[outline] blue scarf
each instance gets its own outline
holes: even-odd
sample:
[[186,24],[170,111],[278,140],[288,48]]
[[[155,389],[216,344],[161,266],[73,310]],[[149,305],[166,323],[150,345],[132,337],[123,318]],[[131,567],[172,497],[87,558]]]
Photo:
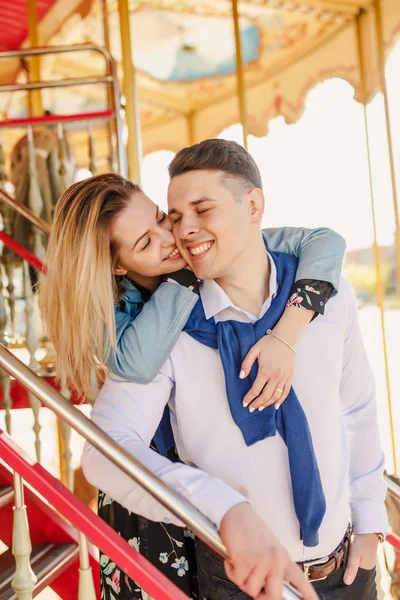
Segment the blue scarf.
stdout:
[[250,349],[265,334],[267,329],[273,329],[284,311],[295,277],[297,266],[297,259],[285,253],[271,253],[277,270],[277,294],[264,316],[254,323],[246,323],[235,321],[221,321],[216,324],[214,318],[206,319],[202,302],[197,302],[184,329],[192,337],[208,347],[219,350],[224,371],[227,396],[233,419],[241,431],[247,446],[269,437],[275,436],[277,430],[287,446],[295,510],[300,526],[300,538],[305,546],[312,547],[318,545],[318,530],[325,513],[326,505],[318,467],[306,416],[292,387],[280,410],[275,409],[273,405],[263,410],[252,413],[242,406],[242,399],[250,389],[256,377],[258,368],[257,361],[253,366],[250,374],[245,380],[238,379],[242,362]]

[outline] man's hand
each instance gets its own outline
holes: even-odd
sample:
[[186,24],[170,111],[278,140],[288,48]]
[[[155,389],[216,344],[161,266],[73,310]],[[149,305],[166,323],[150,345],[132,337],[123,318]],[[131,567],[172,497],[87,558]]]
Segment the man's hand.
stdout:
[[227,512],[222,520],[220,528],[220,536],[227,549],[230,560],[225,562],[225,568],[228,578],[248,595],[257,600],[281,600],[284,581],[288,581],[302,594],[303,600],[317,600],[317,596],[312,587],[300,569],[290,558],[287,552],[272,532],[263,522],[248,503],[242,503],[233,507]]
[[349,586],[353,583],[358,571],[359,567],[369,570],[375,568],[377,558],[378,536],[374,533],[370,534],[355,534],[352,538],[349,549],[349,554],[347,566],[344,576],[344,583]]

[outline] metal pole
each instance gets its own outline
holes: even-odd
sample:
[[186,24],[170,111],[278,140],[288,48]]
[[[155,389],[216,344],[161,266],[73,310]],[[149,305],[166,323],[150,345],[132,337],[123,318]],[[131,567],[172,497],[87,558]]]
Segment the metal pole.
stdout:
[[0,92],[7,92],[20,91],[22,88],[24,91],[37,90],[51,88],[86,85],[107,84],[112,84],[113,80],[111,76],[105,76],[101,77],[91,76],[92,77],[78,78],[68,78],[50,81],[43,81],[31,82],[23,85],[19,84],[9,84],[0,86]]
[[385,122],[388,144],[390,170],[392,187],[392,193],[395,224],[395,238],[396,256],[397,278],[397,293],[400,294],[400,222],[398,200],[394,160],[392,136],[389,107],[388,96],[385,73],[384,39],[383,34],[383,25],[381,0],[374,0],[374,19],[377,47],[378,70],[381,90],[383,94],[385,114]]
[[385,473],[384,475],[384,479],[386,486],[387,484],[388,491],[400,499],[400,485],[394,480]]
[[397,472],[397,453],[396,449],[392,400],[391,393],[390,378],[388,358],[388,353],[386,335],[383,280],[382,275],[380,251],[377,239],[377,230],[375,204],[372,181],[372,174],[371,157],[369,135],[368,126],[367,109],[364,104],[364,119],[366,140],[368,159],[368,165],[370,192],[372,219],[373,223],[374,241],[373,245],[375,269],[376,269],[377,297],[377,303],[379,308],[380,314],[382,337],[387,398],[390,428],[392,456],[393,456],[393,467],[396,474]]
[[[108,15],[107,0],[101,0],[104,45],[108,52],[110,52],[110,37]],[[110,165],[112,172],[117,170],[115,151],[115,133],[113,125],[110,121],[107,125],[110,151]],[[115,114],[121,108],[114,105],[113,91],[107,86],[107,101],[108,109],[113,110]],[[107,63],[107,76],[109,73],[109,66]]]
[[140,184],[141,145],[139,112],[136,83],[135,72],[133,61],[130,26],[130,18],[128,0],[118,0],[119,17],[121,41],[122,53],[123,79],[123,88],[125,99],[125,110],[128,133],[127,147],[128,165],[128,170],[129,176],[135,183]]
[[234,27],[236,62],[237,89],[239,108],[239,115],[243,130],[243,146],[247,151],[248,124],[247,119],[246,97],[245,90],[244,72],[243,67],[240,33],[238,8],[237,5],[237,0],[232,0],[232,11]]
[[[28,391],[37,396],[43,404],[77,431],[108,459],[141,486],[182,521],[201,539],[224,559],[228,558],[227,550],[221,541],[213,524],[193,506],[171,489],[111,438],[63,397],[51,386],[33,372],[4,346],[0,343],[0,366],[23,385]],[[284,583],[283,600],[297,600],[302,597],[290,584]]]
[[[377,297],[377,302],[380,313],[384,363],[387,398],[391,439],[391,445],[394,471],[397,473],[397,455],[395,437],[393,411],[391,392],[390,378],[385,318],[384,297],[385,295],[383,285],[380,250],[378,242],[375,201],[373,188],[372,167],[370,143],[366,102],[367,102],[365,80],[365,74],[363,53],[362,46],[362,31],[360,17],[357,20],[357,38],[361,88],[362,86],[366,146],[367,150],[368,170],[372,218],[374,241],[373,245],[374,261],[376,273]],[[400,264],[398,261],[397,265],[399,268]]]
[[[121,106],[118,82],[115,63],[110,53],[104,47],[93,44],[71,45],[23,49],[0,52],[0,59],[24,57],[29,56],[39,56],[51,54],[58,54],[72,52],[79,52],[91,50],[102,54],[107,62],[107,72],[111,74],[114,96],[116,131],[119,165],[119,171],[122,176],[127,177],[127,165],[125,148],[123,143],[122,130]],[[90,79],[94,79],[93,83],[110,83],[109,78],[95,78],[77,79],[76,86]],[[46,82],[38,87],[59,87],[66,84],[61,79],[61,85],[59,81],[52,84]],[[22,89],[26,90],[26,86],[19,84],[16,89]],[[0,86],[0,91],[11,88],[9,86]],[[72,85],[71,80],[67,80],[67,85]]]
[[[29,37],[30,47],[36,47],[39,45],[38,38],[38,31],[37,8],[36,0],[27,0],[28,33]],[[41,116],[43,112],[41,93],[40,91],[31,91],[29,94],[29,107],[31,116]],[[40,57],[32,57],[30,65],[30,75],[29,80],[35,82],[41,80],[40,71]]]
[[19,213],[46,234],[50,234],[50,224],[45,221],[41,218],[36,216],[35,214],[26,207],[17,202],[10,197],[5,191],[0,189],[0,202],[3,202],[9,206],[13,210]]
[[[114,60],[106,48],[92,43],[87,43],[83,44],[73,44],[58,46],[46,46],[31,48],[26,48],[14,50],[0,51],[0,59],[14,58],[32,56],[41,56],[49,54],[58,54],[74,52],[88,51],[92,50],[103,55],[108,62],[114,62]],[[23,84],[20,89],[24,89]]]
[[33,372],[4,346],[0,343],[0,366],[14,377],[30,392],[40,399],[42,403],[77,431],[105,456],[171,511],[176,516],[183,521],[202,539],[223,557],[227,558],[227,552],[219,538],[215,527],[196,509],[156,477],[152,472],[135,460],[133,456],[123,449],[102,430],[86,417],[58,392]]

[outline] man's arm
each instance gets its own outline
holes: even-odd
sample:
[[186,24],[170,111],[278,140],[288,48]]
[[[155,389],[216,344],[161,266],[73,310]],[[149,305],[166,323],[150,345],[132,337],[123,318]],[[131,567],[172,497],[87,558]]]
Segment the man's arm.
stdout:
[[[247,500],[223,482],[195,468],[179,463],[173,463],[150,449],[150,443],[162,417],[165,406],[169,399],[173,385],[171,379],[165,374],[160,373],[153,382],[145,386],[133,382],[121,381],[113,377],[108,377],[96,400],[91,417],[94,422],[165,483],[194,505],[218,527],[222,518],[230,507]],[[82,459],[83,470],[89,482],[109,495],[129,510],[152,520],[181,525],[178,519],[174,516],[149,494],[116,467],[91,445],[86,443]]]
[[346,584],[352,584],[360,566],[369,570],[375,565],[378,540],[376,533],[387,532],[388,524],[385,506],[386,487],[383,479],[384,457],[382,450],[378,425],[374,377],[362,341],[358,323],[356,302],[353,291],[347,281],[342,280],[341,288],[348,298],[344,308],[348,311],[347,318],[347,335],[344,348],[342,375],[340,390],[343,416],[350,450],[350,499],[354,537],[350,550],[349,559],[344,578]]
[[341,285],[346,287],[345,292],[348,299],[346,306],[348,310],[348,328],[344,349],[342,375],[340,390],[342,409],[350,451],[350,477],[353,529],[355,533],[370,533],[387,531],[387,519],[385,505],[386,487],[383,480],[384,458],[382,450],[378,425],[374,377],[364,348],[358,323],[356,302],[354,294],[349,283],[342,279]]
[[[145,386],[108,377],[97,399],[92,412],[93,421],[151,471],[193,505],[216,525],[230,556],[230,561],[226,565],[228,576],[246,593],[261,600],[269,598],[281,598],[284,578],[301,591],[304,600],[317,600],[315,593],[296,564],[292,561],[284,548],[243,497],[219,479],[212,477],[198,469],[179,463],[173,463],[150,449],[149,444],[160,421],[173,387],[173,382],[164,370],[172,368],[168,360],[163,368],[164,372],[159,374],[153,382]],[[86,443],[82,460],[82,467],[89,482],[101,489],[129,510],[153,520],[182,525],[179,520],[90,445]]]

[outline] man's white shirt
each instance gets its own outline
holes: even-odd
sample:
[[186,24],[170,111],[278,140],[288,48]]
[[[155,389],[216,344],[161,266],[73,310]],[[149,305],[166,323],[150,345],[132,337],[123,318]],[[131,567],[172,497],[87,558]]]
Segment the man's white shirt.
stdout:
[[[350,284],[342,277],[338,294],[326,304],[325,314],[314,320],[306,329],[298,343],[293,385],[308,420],[327,505],[325,516],[319,532],[319,545],[314,548],[304,547],[299,537],[299,524],[295,514],[286,445],[278,434],[247,447],[241,432],[232,419],[226,394],[224,373],[218,351],[207,347],[183,332],[157,377],[147,386],[108,376],[92,411],[92,420],[161,479],[193,504],[219,527],[224,514],[234,505],[247,500],[279,538],[294,560],[301,561],[317,558],[331,553],[342,538],[350,518],[356,533],[387,532],[387,520],[384,502],[386,490],[382,476],[384,462],[377,424],[374,381],[358,328],[356,303]],[[181,524],[171,513],[87,443],[81,462],[88,480],[131,511],[153,520]],[[253,322],[267,311],[276,292],[276,270],[271,258],[270,294],[258,318],[239,309],[215,281],[206,281],[201,284],[200,293],[207,319]],[[183,463],[173,463],[151,450],[149,446],[168,403],[178,453]]]

